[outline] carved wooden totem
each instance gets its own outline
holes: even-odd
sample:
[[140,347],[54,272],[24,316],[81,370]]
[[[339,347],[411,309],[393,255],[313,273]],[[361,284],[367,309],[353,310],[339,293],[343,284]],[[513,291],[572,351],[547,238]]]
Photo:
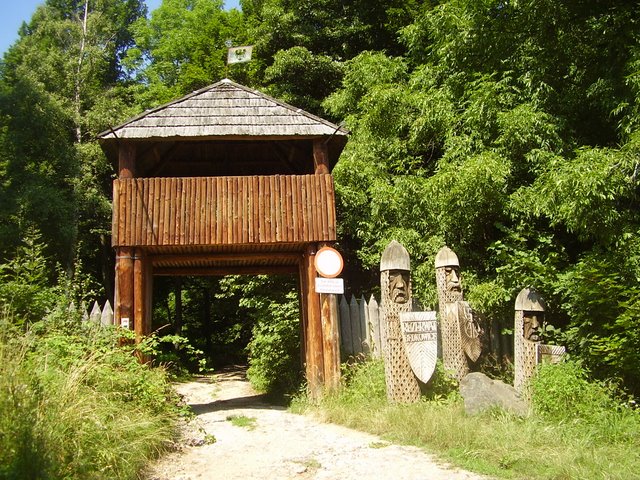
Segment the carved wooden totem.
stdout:
[[470,370],[468,360],[474,362],[478,360],[481,352],[481,337],[482,331],[477,322],[477,318],[467,302],[463,302],[463,295],[461,283],[458,257],[451,249],[445,246],[438,253],[435,260],[436,276],[439,304],[443,362],[445,369],[453,372],[456,379],[461,380]]
[[533,376],[537,364],[544,361],[557,362],[565,352],[565,348],[561,346],[549,345],[542,345],[540,339],[540,331],[543,324],[546,307],[544,300],[535,289],[525,288],[518,294],[515,304],[514,343],[514,388],[525,398],[529,398],[528,385],[529,379]]
[[381,275],[381,323],[385,331],[386,341],[384,345],[385,375],[388,401],[398,403],[406,403],[418,401],[420,397],[419,383],[413,373],[406,353],[400,326],[400,314],[411,310],[410,260],[407,250],[394,239],[387,247],[382,255],[380,267]]

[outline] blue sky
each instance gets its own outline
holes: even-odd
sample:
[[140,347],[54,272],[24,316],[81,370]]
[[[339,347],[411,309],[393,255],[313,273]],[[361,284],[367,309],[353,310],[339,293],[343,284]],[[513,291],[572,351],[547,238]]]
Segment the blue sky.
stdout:
[[[2,12],[0,16],[0,54],[3,54],[16,40],[18,35],[18,31],[22,23],[29,20],[39,4],[43,4],[45,0],[9,0],[4,2],[1,8]],[[156,8],[160,5],[162,0],[145,0],[150,11]],[[239,0],[225,0],[225,4],[227,8],[239,8]]]

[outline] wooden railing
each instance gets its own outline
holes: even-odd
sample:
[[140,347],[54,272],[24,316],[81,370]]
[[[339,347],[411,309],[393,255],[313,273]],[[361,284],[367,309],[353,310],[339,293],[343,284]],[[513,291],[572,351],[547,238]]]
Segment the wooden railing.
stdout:
[[325,241],[334,241],[336,237],[334,187],[331,174],[320,175],[156,178],[115,179],[114,183],[112,241],[113,246],[223,245],[262,243],[299,243]]

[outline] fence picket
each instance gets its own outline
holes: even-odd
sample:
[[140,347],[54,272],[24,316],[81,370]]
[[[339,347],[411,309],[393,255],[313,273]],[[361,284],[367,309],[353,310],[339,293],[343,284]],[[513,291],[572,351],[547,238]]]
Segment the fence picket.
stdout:
[[381,358],[384,347],[384,333],[380,324],[379,304],[372,294],[368,302],[363,295],[359,300],[354,295],[349,302],[343,294],[339,301],[339,319],[341,339],[341,344],[343,359],[360,354],[370,355],[375,358]]
[[371,353],[374,358],[382,358],[382,342],[379,311],[379,306],[374,296],[372,294],[367,306],[368,318],[368,326],[370,330],[371,342]]
[[370,330],[368,324],[368,318],[366,301],[363,295],[359,301],[359,319],[362,342],[362,353],[366,354],[370,354],[370,344],[371,346]]
[[107,300],[102,311],[102,313],[100,319],[101,324],[106,326],[111,325],[113,325],[114,321],[114,313],[110,303],[109,300]]
[[89,320],[94,323],[99,323],[100,321],[101,315],[102,313],[99,305],[97,301],[95,301],[92,308],[91,312],[89,315]]
[[362,353],[363,341],[360,323],[359,307],[356,299],[353,295],[349,304],[349,309],[351,329],[354,353],[355,354]]
[[351,332],[351,325],[349,311],[349,306],[347,303],[345,296],[340,296],[342,297],[339,304],[340,320],[341,348],[344,358],[354,354],[353,342]]

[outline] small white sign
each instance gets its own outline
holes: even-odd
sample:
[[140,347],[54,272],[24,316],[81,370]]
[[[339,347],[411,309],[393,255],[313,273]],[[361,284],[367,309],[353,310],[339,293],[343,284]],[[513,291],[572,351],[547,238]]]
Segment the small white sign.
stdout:
[[316,293],[340,294],[344,294],[344,280],[341,278],[326,278],[316,277],[315,282],[315,287]]
[[122,319],[121,317],[121,322],[120,324],[121,328],[129,329],[130,327],[130,319],[127,317],[123,317]]

